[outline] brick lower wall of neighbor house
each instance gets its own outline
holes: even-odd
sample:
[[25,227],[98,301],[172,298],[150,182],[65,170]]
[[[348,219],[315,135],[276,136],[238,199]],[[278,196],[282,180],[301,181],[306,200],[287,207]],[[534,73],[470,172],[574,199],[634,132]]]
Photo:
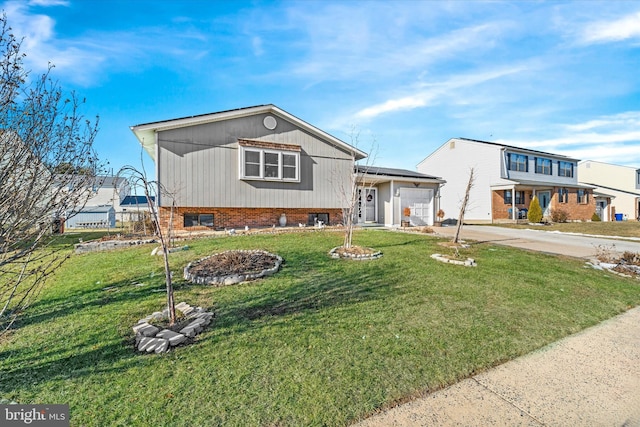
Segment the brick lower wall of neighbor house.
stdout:
[[[560,209],[567,213],[569,221],[584,221],[591,220],[592,216],[596,209],[596,203],[591,190],[588,190],[588,202],[579,204],[577,201],[577,188],[568,188],[568,203],[559,203],[558,188],[554,188],[550,206],[551,210]],[[504,191],[500,190],[492,192],[493,219],[510,219],[508,211],[511,207],[511,204],[505,204],[504,199]],[[525,189],[525,204],[515,204],[518,209],[528,208],[531,201],[532,191]]]
[[[309,214],[329,214],[329,225],[337,224],[342,222],[342,209],[310,208],[297,209],[261,208],[227,208],[180,207],[174,208],[173,217],[173,231],[193,231],[210,230],[210,227],[200,226],[184,227],[184,214],[214,214],[214,229],[235,228],[239,230],[247,226],[251,228],[278,226],[280,217],[284,213],[287,219],[287,226],[297,226],[301,223],[307,226],[309,219]],[[169,224],[171,213],[171,207],[160,207],[159,212],[161,227],[166,230]]]
[[[493,219],[512,219],[509,215],[509,209],[513,206],[510,204],[505,204],[504,195],[504,191],[501,190],[497,191],[492,192]],[[532,192],[529,190],[525,190],[525,203],[515,205],[517,209],[528,208],[531,200],[531,196]]]
[[588,194],[588,203],[577,203],[577,189],[573,188],[568,188],[568,203],[559,203],[558,188],[555,188],[551,203],[551,210],[560,209],[568,214],[568,221],[587,221],[591,219],[596,210],[596,203],[592,190],[587,190]]

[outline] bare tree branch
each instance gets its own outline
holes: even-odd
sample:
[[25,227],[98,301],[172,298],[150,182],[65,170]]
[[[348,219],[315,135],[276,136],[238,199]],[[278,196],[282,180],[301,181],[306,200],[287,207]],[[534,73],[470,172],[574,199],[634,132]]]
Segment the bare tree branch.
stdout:
[[[173,199],[173,195],[163,188],[159,182],[148,180],[143,166],[141,171],[132,166],[125,166],[119,170],[117,177],[126,177],[129,181],[132,188],[143,189],[150,213],[151,219],[158,237],[161,243],[164,264],[167,299],[167,307],[169,315],[170,325],[176,324],[176,316],[173,286],[169,262],[170,237],[171,231],[171,223],[169,226],[169,237],[163,233],[155,201],[160,200],[159,196],[161,193],[170,197]],[[170,216],[173,217],[173,203]]]
[[93,143],[97,133],[97,117],[93,124],[81,115],[80,109],[84,102],[73,93],[65,94],[50,76],[53,65],[42,75],[31,79],[23,64],[25,54],[21,52],[21,42],[12,34],[5,14],[0,19],[0,335],[11,327],[18,315],[36,298],[47,278],[69,255],[56,244],[56,236],[52,234],[53,222],[61,223],[84,206],[91,195],[91,190],[101,166],[93,148]]

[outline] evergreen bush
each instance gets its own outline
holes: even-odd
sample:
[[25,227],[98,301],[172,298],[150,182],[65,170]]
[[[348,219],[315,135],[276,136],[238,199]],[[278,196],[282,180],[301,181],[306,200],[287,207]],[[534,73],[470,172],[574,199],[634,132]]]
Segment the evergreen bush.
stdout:
[[540,223],[543,217],[542,210],[539,203],[538,199],[534,196],[530,204],[529,209],[527,215],[528,221],[532,223]]
[[591,218],[592,221],[601,221],[601,219],[599,215],[595,212],[594,212]]

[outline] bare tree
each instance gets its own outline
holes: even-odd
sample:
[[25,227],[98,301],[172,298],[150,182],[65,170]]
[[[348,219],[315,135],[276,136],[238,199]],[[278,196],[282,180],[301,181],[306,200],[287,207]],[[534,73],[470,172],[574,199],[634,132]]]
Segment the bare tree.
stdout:
[[470,192],[474,184],[474,168],[471,168],[470,170],[468,183],[466,188],[464,197],[461,206],[458,219],[457,225],[456,232],[453,239],[453,243],[458,243],[459,239],[460,232],[464,221],[464,218],[469,200]]
[[[373,179],[367,184],[363,178],[368,175],[376,156],[377,150],[377,143],[374,137],[372,143],[370,153],[362,164],[357,157],[357,153],[355,150],[348,154],[349,172],[346,176],[335,170],[332,176],[333,184],[341,204],[342,210],[343,223],[345,228],[343,246],[346,250],[352,247],[353,233],[361,207],[359,202],[363,193],[366,195],[376,183]],[[351,145],[357,149],[360,142],[359,133],[352,129],[351,136]]]
[[159,199],[160,193],[171,196],[159,183],[160,182],[148,180],[144,166],[139,170],[132,166],[124,166],[117,174],[118,177],[126,177],[129,181],[132,189],[141,189],[144,193],[148,206],[152,223],[154,225],[155,231],[160,241],[163,255],[167,301],[167,308],[171,325],[175,324],[176,320],[176,316],[173,286],[169,262],[170,237],[172,228],[173,212],[173,203],[172,205],[170,221],[167,234],[163,233],[158,212],[156,208],[156,203]]
[[58,231],[62,223],[86,204],[100,168],[93,144],[97,131],[97,117],[93,124],[82,116],[79,110],[83,102],[74,93],[66,94],[51,77],[52,64],[43,75],[31,78],[29,71],[24,68],[23,59],[26,55],[21,52],[21,40],[15,39],[4,14],[0,19],[0,334],[7,331],[19,315],[39,293],[48,276],[68,257],[68,253],[55,244],[57,235],[52,234],[54,223]]

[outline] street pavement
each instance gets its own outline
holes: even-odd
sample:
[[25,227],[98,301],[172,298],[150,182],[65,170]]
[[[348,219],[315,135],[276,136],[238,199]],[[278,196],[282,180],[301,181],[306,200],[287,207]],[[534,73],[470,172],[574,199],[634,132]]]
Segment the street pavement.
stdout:
[[[636,307],[620,315],[526,355],[421,398],[374,415],[356,424],[357,427],[416,426],[613,426],[640,427],[640,307]],[[489,242],[549,253],[588,258],[596,255],[598,245],[614,247],[616,252],[629,251],[640,253],[640,242],[628,242],[590,236],[576,236],[540,231],[517,230],[497,227],[464,225],[460,238],[469,241]],[[456,227],[443,227],[435,230],[442,236],[452,237]]]

